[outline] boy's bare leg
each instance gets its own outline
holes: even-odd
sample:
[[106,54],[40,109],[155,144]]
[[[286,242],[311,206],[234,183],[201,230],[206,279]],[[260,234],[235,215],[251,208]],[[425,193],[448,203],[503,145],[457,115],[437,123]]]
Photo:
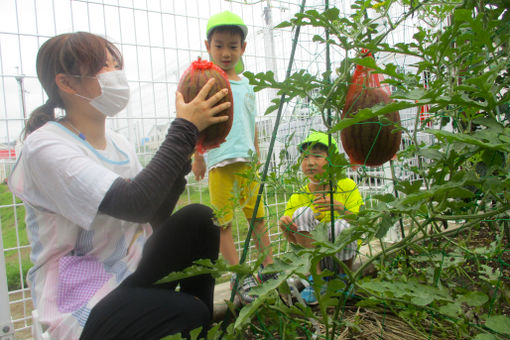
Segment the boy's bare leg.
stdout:
[[235,247],[234,241],[232,233],[232,224],[230,223],[220,228],[220,251],[225,260],[231,265],[239,264],[239,256]]
[[265,219],[261,219],[254,222],[254,233],[253,237],[258,251],[262,254],[267,254],[263,261],[263,265],[266,266],[273,263],[273,259],[272,250],[268,233],[265,227]]

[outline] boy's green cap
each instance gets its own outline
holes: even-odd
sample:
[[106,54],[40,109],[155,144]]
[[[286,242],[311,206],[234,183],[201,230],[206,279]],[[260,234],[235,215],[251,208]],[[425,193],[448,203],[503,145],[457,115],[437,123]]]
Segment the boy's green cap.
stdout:
[[[318,143],[322,144],[327,147],[328,147],[329,144],[328,139],[329,141],[328,134],[319,131],[315,131],[310,134],[307,138],[298,145],[298,149],[302,152],[303,151],[302,146],[305,144],[313,144],[311,145]],[[331,139],[331,146],[333,147],[333,151],[339,153],[339,151],[338,146],[336,141],[332,136]]]
[[[241,17],[229,11],[225,11],[214,15],[209,18],[207,25],[206,35],[209,40],[209,35],[211,30],[219,26],[236,26],[240,28],[244,35],[245,40],[248,32],[248,28],[244,23]],[[235,67],[236,74],[241,74],[244,70],[244,64],[241,57]]]

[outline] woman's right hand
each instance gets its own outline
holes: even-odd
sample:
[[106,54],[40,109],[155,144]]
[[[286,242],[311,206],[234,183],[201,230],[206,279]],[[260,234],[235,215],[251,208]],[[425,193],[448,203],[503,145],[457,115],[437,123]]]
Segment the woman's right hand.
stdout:
[[222,89],[208,99],[206,101],[206,98],[212,87],[216,79],[211,78],[202,88],[193,100],[189,103],[185,103],[182,94],[177,91],[176,96],[176,114],[177,118],[182,118],[187,120],[194,124],[200,132],[211,125],[227,121],[230,118],[227,116],[215,116],[220,112],[230,107],[233,103],[226,102],[216,105],[219,101],[228,94],[228,89]]

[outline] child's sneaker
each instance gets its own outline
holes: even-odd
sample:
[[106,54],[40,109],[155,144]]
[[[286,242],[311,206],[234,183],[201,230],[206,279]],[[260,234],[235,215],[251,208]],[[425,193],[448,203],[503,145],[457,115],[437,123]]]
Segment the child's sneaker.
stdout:
[[[238,283],[237,290],[236,294],[237,294],[242,304],[248,304],[252,302],[257,298],[253,295],[247,295],[252,288],[257,286],[258,284],[253,275],[248,275],[243,281]],[[231,290],[233,289],[237,275],[233,274],[230,281],[230,286]]]
[[[313,285],[313,278],[311,275],[308,277],[308,281],[309,285],[304,288],[301,292],[300,295],[302,299],[306,304],[311,306],[319,304],[318,303],[318,302]],[[327,289],[327,285],[325,284],[321,287],[320,292],[321,295],[325,293]]]

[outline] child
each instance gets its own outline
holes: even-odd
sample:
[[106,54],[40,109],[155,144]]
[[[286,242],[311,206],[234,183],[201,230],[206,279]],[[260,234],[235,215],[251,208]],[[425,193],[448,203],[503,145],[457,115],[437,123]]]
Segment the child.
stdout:
[[[210,150],[207,155],[207,166],[209,170],[209,187],[211,203],[222,215],[218,217],[220,225],[224,227],[220,233],[220,250],[224,258],[231,264],[239,264],[239,257],[235,247],[232,232],[232,224],[234,204],[240,204],[248,221],[251,221],[259,187],[258,183],[248,180],[239,174],[250,171],[250,162],[252,154],[258,153],[257,133],[255,128],[256,106],[254,93],[246,78],[239,77],[244,68],[241,58],[246,48],[246,41],[247,27],[239,16],[228,11],[211,16],[207,25],[207,39],[205,43],[208,52],[213,62],[225,71],[229,78],[234,100],[234,119],[232,128],[224,143],[218,148]],[[264,255],[263,266],[273,263],[269,237],[265,228],[263,204],[261,199],[254,224],[254,240],[258,251]],[[253,277],[249,275],[240,285],[238,292],[242,302],[247,303],[253,301],[254,297],[247,294],[250,289],[258,284]],[[195,153],[192,169],[197,180],[203,179],[207,167],[203,156]],[[241,189],[240,202],[234,202],[234,187]],[[259,281],[264,281],[275,276],[258,274]],[[233,274],[231,284],[237,278]]]
[[[126,107],[129,99],[129,86],[123,71],[122,55],[113,44],[101,37],[86,32],[77,32],[52,37],[41,46],[37,56],[37,75],[48,97],[47,102],[32,113],[27,123],[22,153],[8,181],[11,191],[24,201],[26,208],[26,221],[34,265],[29,271],[27,279],[42,324],[52,339],[158,339],[176,333],[189,334],[190,330],[200,327],[207,330],[213,310],[214,277],[202,275],[162,285],[154,285],[158,280],[175,271],[181,271],[198,259],[216,260],[219,252],[219,228],[214,225],[212,210],[202,205],[190,205],[171,215],[176,203],[186,184],[185,176],[191,169],[190,160],[199,132],[212,124],[224,121],[224,117],[214,117],[218,112],[230,106],[230,102],[214,106],[227,92],[222,90],[205,101],[213,82],[207,83],[194,101],[185,104],[180,93],[176,95],[176,118],[160,148],[146,168],[142,169],[133,146],[121,135],[105,129],[106,116],[113,116]],[[63,118],[55,120],[55,107],[65,110]],[[178,283],[181,291],[175,290]]]
[[[299,193],[293,194],[287,203],[285,214],[281,218],[279,223],[282,231],[289,241],[307,248],[312,248],[314,241],[309,234],[320,223],[331,223],[331,214],[330,191],[328,181],[324,179],[325,167],[333,153],[339,152],[336,142],[332,137],[330,148],[328,153],[328,135],[321,132],[312,132],[298,147],[302,155],[301,168],[303,172],[308,178],[309,183],[301,189]],[[335,213],[335,236],[339,235],[344,229],[349,228],[348,222],[339,217],[343,215],[356,214],[363,202],[355,182],[348,178],[343,178],[338,181],[333,189],[333,206]],[[336,254],[337,258],[345,263],[347,267],[351,269],[357,245],[355,241]],[[317,302],[314,292],[313,287],[308,287],[300,293],[302,297],[309,305]],[[335,271],[335,264],[333,258],[325,258],[321,261],[318,272],[324,269]],[[337,273],[344,273],[339,267]]]

